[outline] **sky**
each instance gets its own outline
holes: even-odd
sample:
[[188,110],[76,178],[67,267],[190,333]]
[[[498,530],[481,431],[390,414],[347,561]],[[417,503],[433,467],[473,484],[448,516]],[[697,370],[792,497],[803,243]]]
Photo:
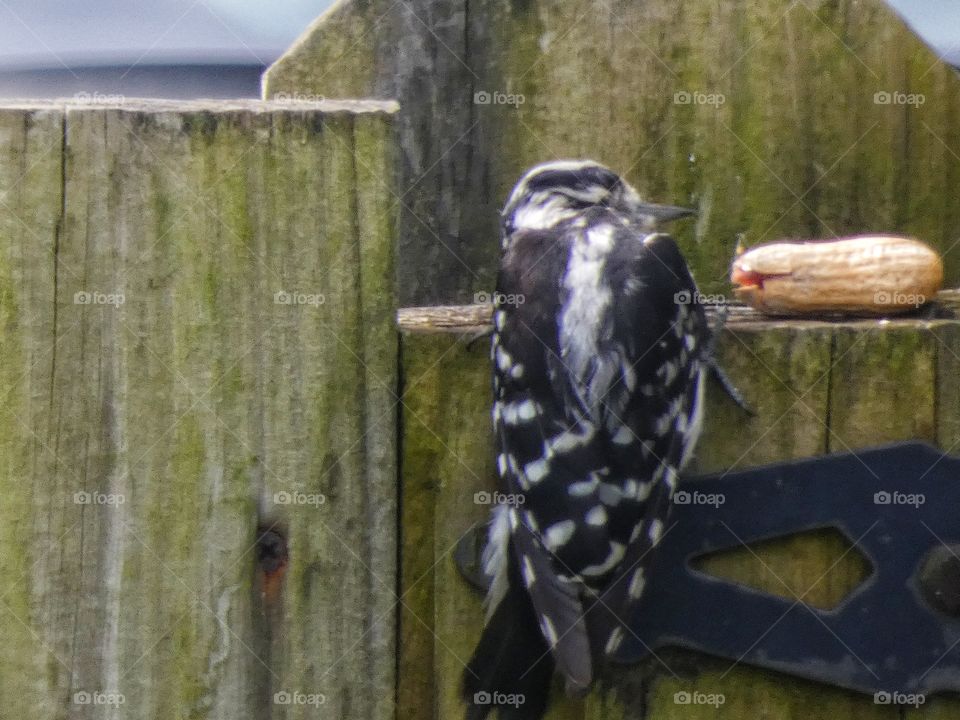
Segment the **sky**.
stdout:
[[902,15],[920,36],[942,56],[956,65],[960,65],[960,0],[888,0],[889,4]]
[[265,64],[272,61],[300,35],[314,19],[332,4],[332,0],[103,0],[82,0],[75,2],[60,0],[1,0],[0,5],[0,65],[41,66],[57,67],[115,58],[128,62],[139,59],[141,63],[162,62],[171,58],[188,59],[192,56]]
[[[263,64],[271,62],[303,32],[312,21],[332,4],[332,0],[101,0],[66,2],[61,0],[1,0],[0,5],[0,66],[58,67],[117,59],[122,62],[161,63],[173,58],[181,60],[196,58]],[[936,51],[955,63],[960,63],[960,0],[888,0],[892,5]]]

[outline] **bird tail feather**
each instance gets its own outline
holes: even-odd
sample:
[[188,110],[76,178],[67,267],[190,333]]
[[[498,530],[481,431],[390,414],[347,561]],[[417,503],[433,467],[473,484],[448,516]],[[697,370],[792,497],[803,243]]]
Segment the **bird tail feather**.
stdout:
[[554,660],[539,629],[535,610],[530,597],[524,588],[513,553],[507,552],[508,580],[506,591],[494,610],[482,633],[479,643],[463,674],[462,693],[467,706],[466,720],[484,720],[495,709],[500,720],[540,720],[545,713],[554,667]]

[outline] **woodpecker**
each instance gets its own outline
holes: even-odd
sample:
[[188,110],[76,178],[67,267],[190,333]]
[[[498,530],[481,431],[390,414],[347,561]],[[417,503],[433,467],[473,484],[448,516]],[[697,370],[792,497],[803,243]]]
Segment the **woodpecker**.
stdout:
[[700,433],[709,330],[696,285],[675,240],[656,229],[661,223],[691,214],[690,210],[644,203],[634,189],[609,168],[592,161],[553,161],[533,167],[518,181],[501,215],[501,259],[494,302],[492,348],[494,402],[492,410],[501,501],[493,510],[482,567],[489,580],[486,623],[474,654],[464,671],[462,689],[469,720],[482,720],[495,710],[501,720],[537,720],[544,714],[553,673],[561,675],[569,694],[583,694],[590,688],[602,658],[615,652],[629,631],[622,621],[642,595],[652,551],[666,531],[673,491]]

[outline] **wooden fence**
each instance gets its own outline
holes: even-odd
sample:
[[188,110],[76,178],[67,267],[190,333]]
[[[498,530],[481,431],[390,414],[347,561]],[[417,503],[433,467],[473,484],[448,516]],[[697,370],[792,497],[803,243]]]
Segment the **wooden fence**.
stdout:
[[396,561],[396,334],[394,322],[391,103],[352,102],[289,106],[266,103],[129,102],[104,107],[32,103],[0,108],[0,571],[0,716],[59,718],[393,718]]
[[[707,292],[725,292],[726,263],[735,240],[876,230],[915,232],[945,251],[948,280],[959,282],[960,211],[949,191],[960,177],[959,82],[879,0],[756,3],[749,13],[708,2],[583,4],[372,0],[338,4],[266,75],[266,102],[190,103],[91,98],[75,103],[21,103],[0,107],[0,570],[0,718],[446,719],[460,717],[457,679],[481,629],[480,599],[459,577],[451,555],[456,541],[489,512],[473,495],[493,486],[487,347],[460,328],[420,330],[394,321],[398,303],[462,302],[493,284],[496,210],[517,174],[534,161],[558,155],[592,155],[622,171],[651,199],[695,205],[701,214],[678,238]],[[722,332],[720,358],[757,413],[748,417],[713,387],[696,468],[705,472],[919,437],[954,452],[960,444],[960,321],[771,322],[744,316]],[[615,670],[584,702],[558,698],[550,719],[952,718],[958,701],[933,697],[918,711],[874,704],[868,697],[679,651],[640,667]],[[819,606],[835,604],[870,572],[853,546],[833,533],[816,533],[716,556],[704,569]],[[723,694],[722,706],[677,704],[673,694],[690,689]],[[315,102],[318,95],[398,97],[404,112],[389,100]],[[897,92],[926,102],[893,102]]]
[[[720,360],[756,412],[749,417],[715,386],[709,386],[704,432],[692,471],[709,472],[743,468],[761,463],[857,449],[894,440],[923,439],[954,453],[960,445],[960,320],[917,320],[829,322],[759,320],[748,315],[727,325],[719,345]],[[402,538],[401,593],[399,719],[459,718],[457,681],[482,626],[481,599],[461,578],[451,553],[461,533],[485,520],[490,507],[475,501],[475,492],[494,489],[493,441],[489,426],[489,361],[486,343],[471,342],[474,331],[459,335],[454,327],[430,332],[422,328],[403,332]],[[943,718],[956,716],[958,701],[932,697],[919,709],[902,716],[900,707],[873,704],[874,698],[688,652],[674,651],[638,667],[616,669],[586,701],[566,700],[558,686],[549,720],[631,720],[635,718],[741,720],[752,718]],[[820,530],[712,556],[702,565],[705,571],[817,607],[833,607],[871,573],[867,562],[840,533]],[[684,690],[724,696],[721,706],[677,704],[673,695]],[[436,697],[436,707],[422,700]]]
[[[593,157],[620,172],[650,200],[697,208],[697,221],[678,225],[679,239],[704,293],[725,292],[728,263],[739,236],[749,245],[786,236],[823,237],[874,230],[916,233],[946,252],[960,236],[960,207],[944,189],[960,184],[960,77],[906,26],[884,0],[753,0],[748,3],[719,3],[714,0],[604,0],[600,2],[549,0],[348,0],[335,3],[264,76],[264,97],[377,97],[398,99],[403,109],[398,121],[400,221],[399,298],[404,306],[466,302],[492,285],[496,266],[497,212],[519,174],[536,162],[556,157]],[[945,256],[949,284],[960,283],[960,253]]]
[[[677,227],[678,238],[704,293],[728,293],[727,268],[736,241],[752,244],[783,237],[824,237],[875,230],[917,234],[944,252],[948,285],[960,282],[960,208],[948,190],[960,176],[960,78],[919,40],[883,0],[817,0],[795,3],[761,0],[742,7],[703,0],[590,3],[410,0],[340,1],[311,27],[265,75],[264,97],[369,96],[398,99],[403,109],[397,124],[400,227],[397,285],[401,305],[468,303],[473,293],[490,290],[496,268],[496,213],[517,176],[533,163],[551,157],[593,157],[620,171],[649,199],[696,207],[698,219]],[[924,438],[952,451],[960,438],[960,401],[956,378],[960,348],[956,321],[915,319],[890,322],[741,322],[728,327],[720,342],[721,359],[758,412],[750,418],[713,390],[696,469],[715,470],[850,449],[902,438]],[[450,555],[453,543],[489,510],[472,502],[475,491],[492,488],[487,349],[448,330],[402,332],[401,505],[401,598],[398,718],[457,718],[456,679],[480,629],[480,601],[459,578]],[[560,702],[551,718],[693,718],[948,717],[957,711],[948,700],[933,700],[917,711],[873,704],[870,698],[679,652],[664,665],[625,671],[585,702]],[[707,563],[707,569],[826,607],[837,602],[869,572],[859,554],[835,534],[821,533],[718,556]],[[675,705],[672,693],[691,688],[724,693],[728,701],[719,708]]]

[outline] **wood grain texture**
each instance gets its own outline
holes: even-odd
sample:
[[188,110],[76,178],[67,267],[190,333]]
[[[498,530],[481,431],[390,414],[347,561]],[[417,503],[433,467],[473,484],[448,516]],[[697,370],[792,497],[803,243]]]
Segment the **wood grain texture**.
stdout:
[[[395,681],[396,495],[396,340],[392,261],[390,105],[371,103],[290,108],[284,104],[132,102],[110,107],[66,107],[57,103],[1,110],[0,314],[2,324],[2,485],[0,565],[10,574],[0,623],[6,642],[0,684],[8,710],[47,717],[392,718]],[[275,527],[287,537],[290,561],[280,585],[267,589],[257,563],[258,528]],[[122,706],[98,705],[96,693],[118,693]]]
[[[401,618],[401,669],[398,717],[406,719],[451,718],[462,717],[463,707],[459,699],[460,678],[483,624],[482,598],[464,583],[452,557],[457,541],[473,527],[486,523],[491,505],[484,495],[495,488],[492,428],[490,418],[490,370],[487,341],[471,341],[467,335],[404,333],[402,339],[402,365],[404,369],[404,389],[402,459],[403,500],[401,593],[405,600]],[[580,720],[583,716],[583,702],[565,699],[557,687],[556,705],[547,716],[547,720]]]
[[[706,423],[692,472],[713,472],[861,447],[908,436],[959,444],[955,382],[960,355],[958,321],[905,319],[890,321],[777,321],[741,318],[724,329],[718,345],[719,359],[756,413],[748,417],[715,384],[708,385]],[[490,398],[487,341],[474,340],[474,333],[453,334],[450,327],[474,327],[480,310],[473,307],[405,309],[399,316],[411,328],[403,334],[402,363],[407,380],[402,448],[405,513],[402,526],[403,568],[422,619],[433,612],[434,624],[410,618],[401,624],[405,647],[400,682],[410,698],[399,707],[402,718],[457,717],[463,711],[456,699],[459,675],[483,624],[479,597],[461,578],[450,555],[460,535],[486,518],[486,508],[469,501],[472,493],[495,487],[488,413]],[[875,705],[871,698],[692,653],[667,650],[657,662],[608,670],[604,681],[583,701],[568,700],[557,686],[550,718],[601,720],[625,718],[704,718],[736,720],[751,717],[897,718],[899,709]],[[714,555],[700,563],[701,569],[783,596],[801,599],[813,607],[833,607],[869,574],[869,567],[849,540],[831,532],[817,532]],[[915,717],[948,717],[956,701],[936,698]],[[721,705],[683,703],[684,693],[723,694]],[[425,330],[424,318],[439,318],[433,334]],[[436,704],[427,710],[421,699],[432,692]],[[424,530],[419,517],[432,517],[431,530]],[[432,594],[425,591],[423,582],[432,583]]]
[[864,232],[901,232],[917,236],[945,252],[947,286],[960,282],[960,253],[951,247],[960,230],[960,209],[944,189],[960,182],[960,78],[913,34],[883,0],[824,0],[787,4],[772,0],[751,3],[750,10],[715,2],[587,2],[480,0],[391,2],[387,0],[339,2],[265,75],[265,97],[294,93],[397,98],[405,109],[397,125],[402,158],[399,196],[403,213],[398,268],[401,304],[462,303],[493,285],[496,263],[497,214],[519,174],[534,163],[557,157],[593,157],[622,173],[650,200],[695,207],[699,217],[675,228],[704,293],[726,292],[727,271],[738,237],[750,245],[782,238],[825,238]]
[[61,716],[71,689],[68,683],[71,660],[66,641],[54,646],[61,632],[71,631],[69,606],[56,601],[60,568],[66,565],[74,587],[81,574],[70,567],[77,559],[78,515],[72,496],[56,479],[59,462],[49,441],[55,436],[53,411],[55,354],[61,344],[78,342],[77,326],[58,324],[54,264],[62,231],[61,202],[64,113],[61,108],[0,112],[0,296],[0,326],[3,361],[0,365],[0,459],[0,480],[4,499],[0,506],[0,567],[4,577],[0,623],[5,640],[0,651],[0,693],[11,716]]
[[834,452],[845,452],[866,446],[916,438],[936,443],[936,401],[937,343],[930,325],[944,327],[943,323],[922,323],[911,326],[890,323],[878,325],[864,331],[847,328],[838,329],[835,334],[832,366],[828,448]]
[[[430,333],[447,332],[456,334],[488,332],[492,330],[492,304],[483,300],[466,305],[424,306],[402,307],[397,310],[397,324],[401,331],[415,333]],[[727,328],[743,328],[747,330],[774,330],[788,328],[797,329],[815,327],[810,324],[825,321],[832,324],[844,321],[843,315],[837,314],[830,315],[812,312],[804,315],[803,319],[792,318],[790,324],[783,324],[786,318],[764,313],[738,302],[723,302],[704,303],[704,309],[712,327],[721,322]],[[940,291],[932,300],[930,305],[923,306],[906,319],[911,322],[916,318],[952,318],[960,314],[960,290],[951,289]],[[874,321],[854,315],[844,319],[848,323]],[[478,293],[478,298],[485,299],[490,293]]]

